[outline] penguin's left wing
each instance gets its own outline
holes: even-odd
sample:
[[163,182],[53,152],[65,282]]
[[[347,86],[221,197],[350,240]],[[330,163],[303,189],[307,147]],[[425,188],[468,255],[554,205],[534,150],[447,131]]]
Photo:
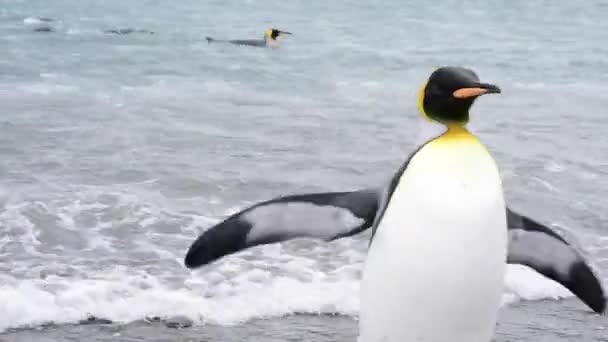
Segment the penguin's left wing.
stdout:
[[593,310],[598,313],[603,313],[606,308],[606,300],[601,283],[583,257],[576,249],[554,231],[530,218],[519,214],[507,208],[507,216],[509,232],[508,263],[525,265],[553,280],[558,282],[567,288]]
[[370,227],[378,208],[379,191],[375,189],[364,189],[359,191],[315,193],[285,196],[258,203],[234,214],[202,233],[190,247],[184,261],[187,268],[196,268],[214,261],[222,257],[254,246],[284,241],[297,238],[312,238],[328,241],[356,234]]

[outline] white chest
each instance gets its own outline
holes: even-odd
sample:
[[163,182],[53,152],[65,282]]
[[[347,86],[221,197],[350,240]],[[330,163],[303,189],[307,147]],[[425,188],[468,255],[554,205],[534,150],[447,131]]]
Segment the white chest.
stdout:
[[482,145],[466,140],[458,143],[429,143],[413,157],[395,189],[369,250],[363,277],[360,320],[361,342],[396,342],[407,341],[444,342],[490,342],[500,301],[506,264],[507,235],[505,207],[499,173],[493,160]]

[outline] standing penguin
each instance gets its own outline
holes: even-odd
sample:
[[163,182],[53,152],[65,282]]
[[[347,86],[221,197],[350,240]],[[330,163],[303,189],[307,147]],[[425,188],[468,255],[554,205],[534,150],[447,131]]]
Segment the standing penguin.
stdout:
[[493,335],[503,288],[507,257],[507,222],[501,178],[495,161],[480,141],[466,129],[471,105],[481,95],[501,92],[497,86],[481,82],[473,71],[457,67],[442,67],[433,72],[420,94],[419,106],[424,118],[446,127],[442,134],[421,145],[407,160],[394,177],[384,194],[379,214],[373,225],[374,232],[362,276],[359,342],[398,342],[413,341],[436,342],[489,342]]
[[279,38],[283,35],[291,35],[291,33],[286,31],[282,31],[274,28],[271,28],[265,31],[263,39],[257,40],[248,39],[246,40],[223,40],[215,39],[210,37],[206,37],[207,43],[216,42],[220,42],[232,44],[237,45],[241,45],[259,47],[268,47],[277,48],[279,45]]

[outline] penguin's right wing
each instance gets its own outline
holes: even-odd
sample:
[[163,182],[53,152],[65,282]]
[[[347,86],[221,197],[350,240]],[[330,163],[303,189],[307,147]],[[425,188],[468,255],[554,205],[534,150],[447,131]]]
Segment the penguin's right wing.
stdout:
[[597,313],[603,313],[606,308],[606,300],[602,285],[585,259],[578,251],[558,234],[549,228],[528,217],[518,214],[507,207],[507,217],[509,232],[508,263],[526,265],[543,275],[563,285]]
[[376,215],[378,206],[379,192],[375,189],[365,189],[360,191],[318,193],[294,195],[275,198],[264,202],[258,203],[231,216],[202,233],[189,248],[184,261],[187,268],[196,268],[214,261],[222,257],[254,246],[284,241],[296,238],[312,238],[328,241],[356,234],[370,227]]

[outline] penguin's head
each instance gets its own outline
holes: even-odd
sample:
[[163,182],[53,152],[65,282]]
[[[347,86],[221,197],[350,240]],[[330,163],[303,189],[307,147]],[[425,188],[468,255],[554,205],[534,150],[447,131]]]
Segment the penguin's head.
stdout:
[[264,39],[267,41],[277,41],[280,36],[283,35],[291,35],[291,33],[286,31],[282,31],[274,28],[269,28],[271,29],[266,30],[264,35]]
[[419,107],[422,113],[426,118],[446,124],[451,123],[466,124],[469,119],[469,110],[475,99],[483,94],[501,93],[500,87],[487,83],[481,83],[477,75],[472,70],[460,67],[441,67],[433,72],[425,85],[420,92],[419,101]]

